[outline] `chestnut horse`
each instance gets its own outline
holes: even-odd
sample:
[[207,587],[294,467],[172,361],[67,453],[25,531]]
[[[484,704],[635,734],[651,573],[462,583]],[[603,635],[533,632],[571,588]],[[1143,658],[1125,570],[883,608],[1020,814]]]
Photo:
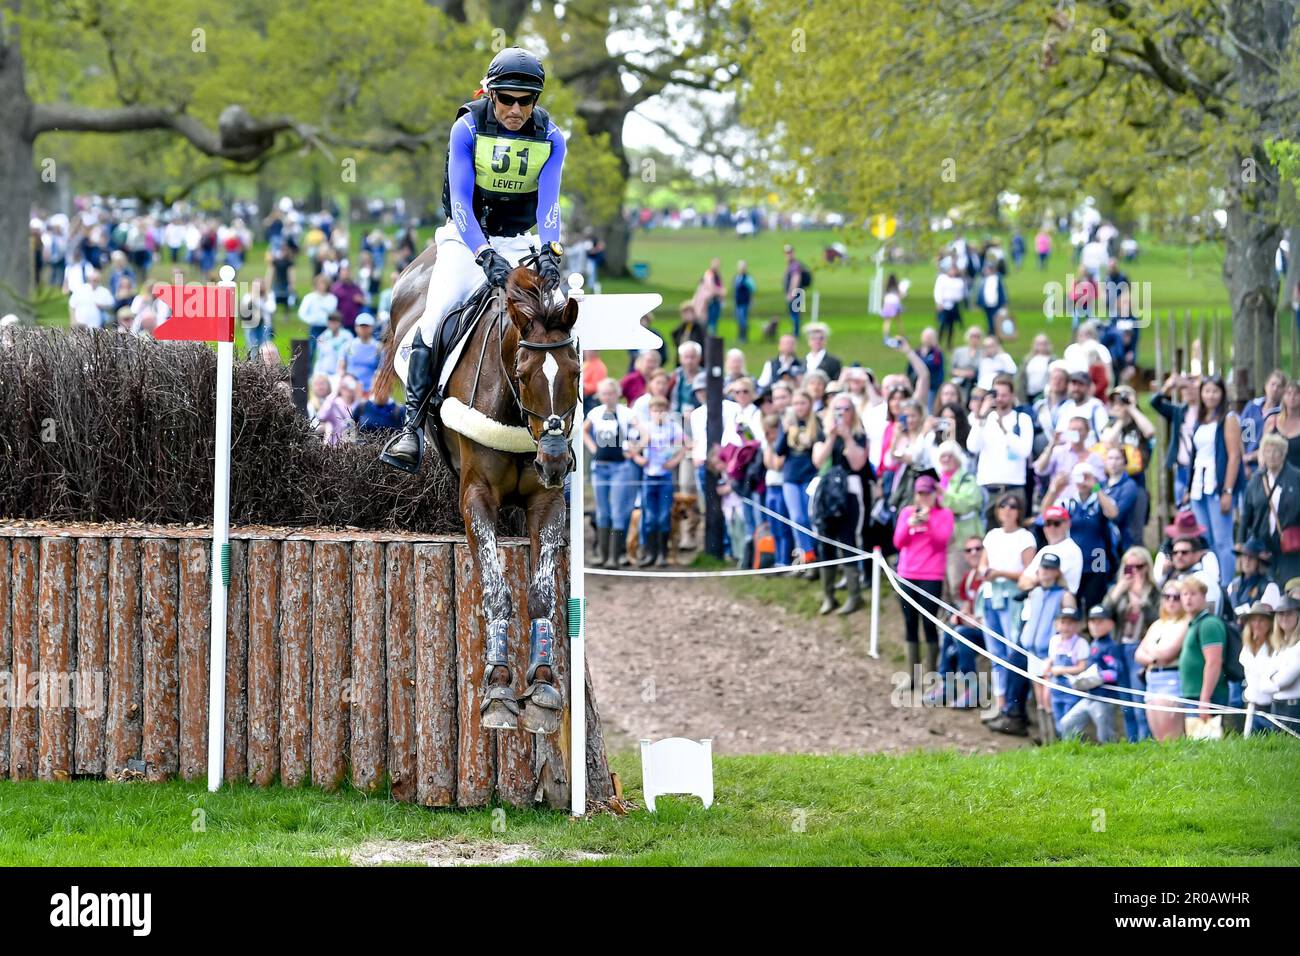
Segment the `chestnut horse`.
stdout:
[[[572,333],[579,305],[544,286],[538,274],[522,265],[511,272],[503,298],[497,293],[471,331],[446,387],[441,428],[449,465],[459,476],[460,510],[485,602],[487,629],[483,727],[514,730],[520,723],[532,733],[553,733],[558,729],[563,701],[553,682],[553,617],[556,606],[556,558],[569,539],[563,483],[572,463],[569,438],[579,403],[580,357]],[[533,559],[527,609],[531,620],[529,664],[522,696],[514,693],[506,648],[513,609],[500,561],[495,530],[500,507],[515,502],[524,508]],[[398,346],[423,313],[436,247],[429,247],[403,271],[394,290],[389,335],[378,382],[390,382]],[[437,414],[426,415],[425,437],[432,440]]]

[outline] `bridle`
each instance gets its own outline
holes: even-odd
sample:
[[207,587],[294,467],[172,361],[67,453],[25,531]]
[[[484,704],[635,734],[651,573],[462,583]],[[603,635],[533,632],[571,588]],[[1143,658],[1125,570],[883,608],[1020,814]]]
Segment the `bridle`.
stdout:
[[[553,413],[546,415],[529,408],[522,399],[520,384],[517,379],[518,375],[518,359],[513,374],[508,370],[505,377],[517,406],[525,420],[532,418],[543,423],[543,439],[550,437],[558,437],[567,441],[568,430],[564,422],[577,410],[578,398],[561,414]],[[548,352],[572,346],[576,340],[572,333],[558,342],[532,342],[521,337],[518,344],[519,349]]]

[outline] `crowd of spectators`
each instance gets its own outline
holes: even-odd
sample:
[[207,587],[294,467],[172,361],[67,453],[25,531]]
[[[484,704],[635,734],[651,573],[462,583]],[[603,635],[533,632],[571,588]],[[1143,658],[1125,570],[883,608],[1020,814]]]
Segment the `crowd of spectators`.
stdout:
[[[1237,412],[1219,376],[1177,373],[1158,386],[1149,416],[1139,400],[1138,327],[1131,312],[1121,237],[1097,225],[1079,246],[1079,285],[1092,289],[1072,304],[1072,342],[1059,356],[1045,334],[1015,357],[1002,344],[1014,335],[999,243],[955,243],[936,261],[935,324],[918,330],[915,347],[901,328],[901,307],[887,315],[900,367],[882,375],[834,352],[832,329],[820,321],[779,337],[770,358],[732,349],[725,358],[720,445],[711,446],[700,333],[715,326],[729,288],[737,319],[753,293],[745,262],[728,283],[714,259],[670,338],[677,363],[666,369],[669,346],[632,355],[626,372],[586,356],[584,437],[593,466],[597,566],[630,565],[628,534],[636,535],[641,566],[661,565],[673,555],[671,497],[662,490],[680,457],[676,488],[700,509],[710,485],[720,497],[726,525],[725,554],[742,567],[776,566],[821,584],[821,613],[851,614],[863,606],[864,562],[821,563],[850,555],[836,544],[881,552],[915,588],[902,604],[910,686],[927,679],[926,703],[983,710],[989,731],[1048,740],[1090,732],[1100,741],[1241,731],[1241,716],[1217,714],[1213,706],[1253,703],[1259,711],[1294,717],[1300,706],[1300,384],[1274,371],[1260,396]],[[1161,477],[1149,471],[1158,432],[1154,418],[1167,420],[1170,439],[1163,458],[1174,494],[1172,523],[1151,527]],[[980,676],[974,650],[935,624],[935,617],[1008,663]],[[808,286],[793,250],[787,246],[786,301]],[[892,278],[887,287],[897,304],[907,288]],[[1015,267],[1026,252],[1023,239],[1012,242]],[[666,443],[680,435],[680,456]],[[681,432],[664,426],[666,410]],[[1082,699],[1057,687],[1088,691]]]

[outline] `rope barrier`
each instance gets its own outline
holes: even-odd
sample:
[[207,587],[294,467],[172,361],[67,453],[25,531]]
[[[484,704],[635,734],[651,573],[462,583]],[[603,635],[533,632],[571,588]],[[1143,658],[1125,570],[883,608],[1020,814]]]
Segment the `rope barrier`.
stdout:
[[868,552],[854,546],[828,538],[770,509],[753,499],[741,496],[741,500],[763,513],[820,542],[851,553],[846,557],[793,566],[713,571],[674,572],[602,569],[589,569],[586,573],[612,576],[689,578],[696,577],[726,577],[791,572],[868,560],[873,560],[899,596],[944,632],[990,661],[1039,685],[1077,697],[1116,706],[1167,713],[1198,715],[1204,711],[1217,715],[1242,714],[1264,718],[1285,733],[1300,739],[1300,735],[1283,724],[1300,724],[1300,718],[1286,717],[1218,704],[1158,694],[1131,687],[1116,688],[1117,692],[1131,696],[1150,697],[1189,705],[1185,707],[1171,707],[1129,700],[1099,696],[1065,685],[1054,683],[1019,667],[976,644],[936,617],[898,586],[900,582],[957,618],[968,622],[988,636],[1007,644],[1011,642],[981,622],[924,591],[911,582],[898,576],[880,552]]

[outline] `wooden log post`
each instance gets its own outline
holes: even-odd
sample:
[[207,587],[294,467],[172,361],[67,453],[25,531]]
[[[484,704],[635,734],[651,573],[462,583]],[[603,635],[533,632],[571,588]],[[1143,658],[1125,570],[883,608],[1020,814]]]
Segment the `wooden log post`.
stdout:
[[285,541],[282,545],[281,563],[280,692],[280,777],[283,787],[298,787],[308,778],[311,757],[312,625],[312,543],[305,541]]
[[280,656],[278,632],[281,547],[278,541],[256,539],[248,544],[248,770],[250,783],[268,787],[274,780],[280,768],[279,723]]
[[[513,807],[527,807],[532,805],[536,788],[536,774],[534,764],[534,735],[521,728],[511,731],[500,731],[494,734],[496,745],[496,768],[495,791],[500,802]],[[516,610],[511,622],[510,642],[508,650],[512,682],[517,697],[522,694],[529,657],[530,623],[528,613],[528,584],[531,574],[528,549],[518,546],[508,546],[501,549],[504,574],[510,588],[511,606]]]
[[206,780],[208,691],[210,606],[210,544],[205,540],[190,539],[179,542],[178,555],[179,601],[178,618],[179,740],[179,772],[183,780]]
[[457,680],[456,690],[458,723],[457,746],[458,763],[456,793],[457,804],[462,807],[484,806],[491,800],[495,776],[495,746],[490,733],[481,727],[480,705],[486,680],[484,658],[486,627],[483,594],[478,582],[470,549],[467,544],[457,544],[454,549],[456,662]]
[[384,631],[384,567],[382,542],[362,540],[352,544],[352,576],[351,587],[353,598],[351,654],[351,675],[348,693],[351,744],[350,759],[353,787],[367,793],[376,791],[383,783],[386,761],[387,728],[385,722],[386,689]]
[[143,737],[142,748],[146,778],[153,781],[166,780],[179,772],[179,695],[178,650],[179,585],[177,544],[174,540],[155,538],[144,541],[142,560],[142,636],[143,658]]
[[[11,567],[10,563],[11,547],[9,540],[0,538],[0,672],[10,676],[11,695],[13,691],[13,648],[11,618],[12,597],[11,590]],[[0,780],[8,779],[10,774],[10,741],[11,701],[0,700]]]
[[108,579],[108,542],[101,538],[81,538],[77,546],[77,676],[79,697],[74,730],[74,773],[81,775],[103,775],[105,766],[105,715],[107,703]]
[[387,689],[387,764],[391,797],[400,802],[414,802],[417,790],[416,666],[415,647],[415,548],[408,542],[391,542],[386,545],[384,594],[385,604],[385,642]]
[[106,713],[105,775],[110,779],[122,779],[132,769],[129,765],[139,760],[142,747],[142,655],[139,595],[140,565],[138,540],[131,538],[116,538],[111,541],[109,551],[109,576],[108,705]]
[[31,684],[35,680],[39,665],[38,602],[39,553],[38,542],[33,539],[18,539],[13,542],[11,555],[12,573],[12,652],[13,672],[10,726],[10,774],[12,780],[30,780],[35,778],[37,758],[38,712],[35,701],[31,700]]
[[39,599],[39,720],[38,779],[46,781],[65,781],[71,779],[75,720],[75,540],[69,537],[43,538],[40,546]]
[[248,770],[248,598],[247,575],[247,542],[233,539],[230,543],[230,576],[227,601],[226,678],[223,773],[225,780],[232,781],[246,777]]
[[[460,660],[464,649],[457,641],[460,606],[453,567],[453,547],[448,544],[421,544],[414,547],[414,643],[415,685],[416,801],[425,806],[453,806],[459,801],[460,774],[459,749],[467,743],[460,724],[470,718],[459,699],[462,668],[476,660],[482,672],[481,654],[466,661]],[[478,793],[487,791],[487,780],[471,773],[470,778]],[[472,756],[486,760],[486,754],[476,750]],[[477,721],[478,711],[475,699],[472,716]]]
[[312,734],[311,775],[313,785],[329,791],[337,789],[344,779],[348,724],[344,685],[349,676],[350,639],[348,588],[350,584],[348,546],[345,542],[316,542],[313,551],[312,638],[312,695],[311,718]]

